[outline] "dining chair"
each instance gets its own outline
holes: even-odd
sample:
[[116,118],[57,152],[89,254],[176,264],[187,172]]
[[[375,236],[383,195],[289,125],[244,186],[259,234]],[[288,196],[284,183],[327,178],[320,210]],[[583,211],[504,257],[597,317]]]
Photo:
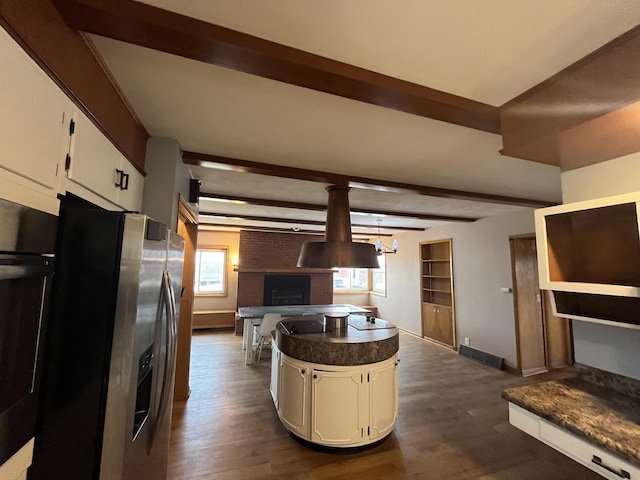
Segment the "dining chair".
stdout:
[[275,313],[269,313],[265,314],[260,325],[259,332],[257,363],[259,365],[262,349],[264,344],[272,341],[271,333],[275,328],[277,323],[282,320],[281,314]]

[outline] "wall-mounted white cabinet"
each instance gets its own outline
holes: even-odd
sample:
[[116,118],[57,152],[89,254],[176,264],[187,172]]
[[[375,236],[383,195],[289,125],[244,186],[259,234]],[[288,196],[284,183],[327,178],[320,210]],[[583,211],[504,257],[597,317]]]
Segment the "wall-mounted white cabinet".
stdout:
[[66,96],[26,53],[4,30],[0,28],[0,56],[2,63],[0,70],[0,133],[3,153],[0,157],[0,174],[3,196],[9,200],[56,213],[57,205],[56,197],[60,181],[59,169],[64,159],[68,145],[67,131],[72,104]]
[[640,328],[640,320],[636,315],[640,308],[640,192],[628,194],[546,208],[535,212],[540,288],[552,291],[554,313],[568,318]]
[[140,210],[142,198],[143,177],[107,138],[103,135],[87,117],[80,112],[75,112],[69,132],[70,136],[70,145],[68,157],[65,161],[65,169],[69,180],[84,187],[103,198],[127,210]]
[[6,32],[0,28],[0,55],[2,62],[0,73],[0,135],[3,151],[0,161],[0,191],[3,198],[55,214],[58,210],[57,195],[68,190],[108,208],[140,211],[144,178],[116,148],[74,104],[50,78]]
[[32,462],[34,444],[34,440],[32,439],[8,460],[4,464],[0,465],[0,480],[27,480],[27,470]]
[[367,445],[383,438],[391,432],[396,422],[398,405],[397,356],[375,364],[352,366],[321,365],[293,359],[282,353],[274,346],[272,359],[271,392],[279,417],[287,429],[300,438],[321,445],[335,447],[350,447]]

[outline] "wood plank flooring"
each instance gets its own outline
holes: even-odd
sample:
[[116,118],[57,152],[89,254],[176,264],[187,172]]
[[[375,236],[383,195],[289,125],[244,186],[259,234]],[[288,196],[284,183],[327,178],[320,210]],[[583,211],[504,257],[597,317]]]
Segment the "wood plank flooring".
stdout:
[[290,438],[278,419],[269,392],[270,351],[264,350],[260,366],[245,365],[240,337],[230,332],[194,334],[192,346],[191,396],[188,401],[174,403],[168,480],[337,479],[572,479],[601,479],[598,475],[508,424],[507,403],[499,397],[504,388],[542,381],[571,373],[544,374],[524,379],[488,368],[460,357],[456,353],[401,332],[399,383],[399,418],[393,433],[384,443],[374,449],[356,454],[326,454],[305,448]]

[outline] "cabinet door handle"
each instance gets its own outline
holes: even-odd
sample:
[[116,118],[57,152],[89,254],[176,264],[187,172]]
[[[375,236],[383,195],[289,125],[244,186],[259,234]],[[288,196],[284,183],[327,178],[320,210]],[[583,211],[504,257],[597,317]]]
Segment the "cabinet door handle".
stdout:
[[314,373],[313,378],[316,379],[317,377],[316,373],[315,375]]
[[617,470],[614,468],[607,465],[603,463],[601,458],[593,454],[591,462],[618,476],[621,478],[629,479],[631,478],[630,474],[626,470],[622,469]]
[[128,189],[129,181],[129,174],[123,172],[122,176],[123,180],[121,183],[121,187],[120,185],[121,190],[126,190]]
[[302,369],[301,372],[301,374],[305,374],[306,372],[306,370]]
[[120,188],[122,188],[123,178],[124,171],[119,169],[116,169],[115,186],[115,187]]

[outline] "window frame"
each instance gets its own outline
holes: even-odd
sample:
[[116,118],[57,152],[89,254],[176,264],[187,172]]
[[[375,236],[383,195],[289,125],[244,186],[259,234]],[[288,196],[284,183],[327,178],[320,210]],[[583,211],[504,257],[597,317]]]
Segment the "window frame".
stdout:
[[[384,254],[380,256],[385,260],[383,260],[384,266],[380,268],[376,269],[371,269],[370,272],[370,293],[380,296],[386,297],[387,289],[387,268],[386,255]],[[381,270],[384,278],[384,290],[376,289],[375,286],[374,277],[376,270]]]
[[[201,297],[224,297],[228,295],[229,265],[229,245],[204,245],[202,246],[197,246],[194,257],[194,296]],[[212,292],[200,292],[198,286],[200,278],[199,277],[200,272],[199,257],[199,253],[203,251],[220,251],[224,252],[224,264],[222,272],[223,274],[223,286],[222,291]]]
[[[333,294],[348,294],[371,293],[375,295],[386,297],[387,276],[386,273],[386,257],[384,261],[385,262],[384,275],[384,282],[385,286],[384,291],[374,289],[373,280],[374,271],[380,269],[363,269],[368,271],[367,274],[367,289],[358,289],[350,288],[340,289],[335,287],[335,274],[339,269],[334,269],[334,273],[332,278]],[[345,267],[343,268],[350,271],[353,270],[362,270],[359,268],[351,268]]]

